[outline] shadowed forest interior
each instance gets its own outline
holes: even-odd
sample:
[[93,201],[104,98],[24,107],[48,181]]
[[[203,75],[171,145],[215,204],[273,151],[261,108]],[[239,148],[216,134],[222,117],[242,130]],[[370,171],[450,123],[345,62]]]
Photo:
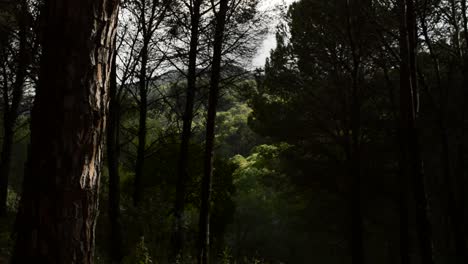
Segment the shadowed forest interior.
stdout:
[[237,0],[0,0],[0,263],[95,264],[209,264],[468,264],[468,13],[467,0],[297,0],[293,1]]

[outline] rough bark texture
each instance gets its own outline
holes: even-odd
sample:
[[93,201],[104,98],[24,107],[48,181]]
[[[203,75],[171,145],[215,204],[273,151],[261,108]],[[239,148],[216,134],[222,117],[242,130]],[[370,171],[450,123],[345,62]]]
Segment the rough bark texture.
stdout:
[[108,211],[110,226],[110,238],[109,244],[110,248],[109,255],[112,263],[120,263],[122,259],[122,235],[120,215],[120,185],[119,162],[119,136],[120,114],[120,104],[117,97],[116,57],[114,54],[111,76],[109,94],[109,109],[107,131],[107,154],[109,178],[109,206]]
[[11,163],[12,150],[14,139],[14,131],[18,116],[18,112],[23,95],[23,85],[27,74],[28,58],[26,41],[27,43],[27,24],[26,19],[28,11],[26,0],[21,0],[21,13],[19,19],[19,40],[18,61],[15,81],[12,86],[12,95],[9,97],[9,87],[3,87],[4,110],[3,119],[3,140],[1,149],[0,166],[0,216],[5,216],[7,212],[7,202],[9,178]]
[[213,171],[215,130],[216,112],[218,103],[220,84],[222,55],[223,41],[229,0],[220,0],[220,4],[219,11],[215,13],[216,19],[216,27],[213,45],[213,56],[208,107],[208,112],[206,130],[206,137],[204,163],[204,173],[202,181],[201,198],[201,205],[199,221],[199,241],[198,264],[209,264],[210,240],[210,207]]
[[183,224],[183,216],[186,193],[186,188],[185,183],[188,178],[189,143],[190,141],[191,135],[195,96],[196,92],[197,70],[197,62],[198,50],[200,15],[200,8],[203,0],[194,0],[193,3],[191,15],[191,35],[189,55],[189,62],[187,78],[187,84],[186,103],[183,118],[183,124],[178,164],[177,171],[178,169],[176,187],[176,199],[174,208],[175,220],[175,227],[173,240],[174,248],[173,257],[177,257],[182,251],[184,237]]
[[94,230],[98,212],[99,182],[101,171],[103,138],[105,134],[106,115],[108,106],[108,91],[117,18],[118,0],[50,0],[45,3],[43,16],[46,23],[42,43],[43,50],[39,85],[37,89],[35,103],[32,111],[30,152],[25,174],[22,198],[16,224],[16,242],[11,263],[86,264],[93,263],[95,240]]

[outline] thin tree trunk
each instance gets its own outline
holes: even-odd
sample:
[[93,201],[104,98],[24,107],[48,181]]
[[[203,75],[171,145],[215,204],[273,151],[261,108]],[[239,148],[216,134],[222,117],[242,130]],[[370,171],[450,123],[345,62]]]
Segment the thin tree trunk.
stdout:
[[48,0],[45,4],[43,17],[46,23],[42,43],[43,50],[41,64],[40,80],[32,113],[31,128],[31,142],[28,163],[26,167],[22,198],[16,224],[16,242],[12,258],[12,264],[35,263],[62,264],[89,264],[94,262],[95,226],[98,213],[99,181],[100,177],[108,100],[108,93],[117,19],[118,1],[105,0]]
[[[405,163],[402,154],[404,150],[401,143],[399,148],[400,155],[398,155],[398,173],[399,195],[398,199],[399,213],[399,236],[400,264],[410,264],[409,244],[408,211],[408,182],[405,173],[406,169],[404,169]],[[389,89],[389,96],[391,105],[392,113],[396,120],[395,127],[397,127],[396,144],[402,142],[401,129],[397,128],[400,126],[400,118],[398,115],[398,111],[393,84],[392,84],[388,75],[388,71],[384,66],[385,77],[388,83]],[[402,81],[400,84],[402,88],[405,84],[404,78],[399,80]]]
[[[466,248],[467,244],[466,239],[465,219],[466,189],[466,164],[465,160],[466,154],[466,118],[468,115],[468,76],[468,49],[465,47],[462,66],[463,74],[462,107],[460,136],[458,144],[458,165],[457,176],[455,180],[457,188],[457,206],[457,216],[461,225],[461,234],[464,240],[459,242],[466,252]],[[461,0],[462,7],[463,29],[463,35],[465,43],[468,43],[468,21],[466,0]]]
[[409,201],[409,150],[408,148],[410,139],[408,135],[409,125],[409,116],[411,100],[411,96],[410,92],[411,88],[411,84],[409,72],[410,71],[409,58],[408,59],[409,53],[406,9],[406,0],[399,0],[400,16],[400,38],[399,42],[400,48],[400,113],[399,122],[400,158],[399,192],[400,200],[399,199],[400,219],[400,251],[401,263],[410,263],[409,254],[409,231],[408,227],[409,215],[409,209],[408,205]]
[[359,89],[359,75],[361,59],[358,53],[358,48],[356,44],[355,24],[362,17],[357,13],[358,7],[362,8],[363,3],[360,1],[353,2],[351,5],[350,0],[345,0],[347,16],[347,33],[352,55],[352,69],[351,76],[352,80],[351,95],[351,107],[350,126],[352,133],[348,160],[350,176],[351,180],[349,205],[351,220],[351,251],[353,264],[365,264],[363,234],[363,221],[361,203],[361,148],[360,144],[361,132],[361,107]]
[[137,154],[135,170],[135,174],[134,191],[133,198],[134,206],[138,207],[140,205],[143,193],[143,173],[145,157],[146,142],[147,128],[147,121],[146,123],[147,115],[147,73],[148,51],[149,39],[145,36],[143,47],[141,53],[142,58],[141,60],[141,64],[139,80],[139,93],[140,97],[139,104],[139,122],[138,139]]
[[452,180],[450,165],[448,134],[445,115],[446,116],[448,95],[446,90],[444,91],[441,80],[439,61],[433,49],[433,46],[428,33],[425,17],[421,17],[421,26],[424,38],[433,62],[434,69],[436,76],[436,81],[439,91],[440,104],[438,111],[438,122],[440,134],[441,152],[442,174],[444,188],[446,189],[446,201],[447,205],[446,209],[450,220],[450,224],[455,241],[455,248],[457,256],[457,260],[460,263],[468,263],[468,257],[466,249],[466,242],[464,237],[463,224],[463,216],[457,207],[457,203],[454,191],[454,185]]
[[410,246],[409,223],[409,191],[408,170],[408,166],[406,153],[405,148],[402,143],[404,140],[401,129],[399,129],[397,133],[398,133],[398,139],[400,143],[400,153],[398,162],[399,162],[398,178],[399,190],[399,224],[400,260],[401,264],[410,264]]
[[107,128],[107,151],[109,180],[109,206],[110,236],[110,258],[113,263],[120,263],[123,257],[122,250],[122,235],[120,215],[120,185],[119,162],[119,139],[120,113],[120,104],[117,97],[116,53],[113,58],[109,94],[109,116]]
[[[18,112],[23,95],[23,87],[26,77],[28,62],[27,45],[27,24],[26,19],[28,11],[26,0],[21,0],[21,13],[19,19],[19,42],[18,63],[15,82],[13,84],[13,91],[10,106],[8,91],[4,92],[4,103],[5,105],[3,125],[4,135],[0,161],[0,216],[5,216],[7,212],[7,202],[9,178],[11,163],[12,150],[14,138],[14,131],[18,116]],[[4,89],[8,89],[6,86]]]
[[186,194],[186,188],[185,184],[188,179],[189,144],[191,135],[195,96],[196,92],[197,68],[198,45],[199,37],[199,26],[201,17],[200,8],[203,0],[194,0],[193,3],[191,17],[191,35],[189,55],[189,62],[187,80],[186,104],[183,116],[183,127],[181,137],[181,141],[177,171],[176,193],[174,210],[175,218],[175,227],[173,240],[174,248],[173,257],[176,257],[182,253],[184,236],[183,223],[183,217]]
[[11,164],[11,160],[13,141],[14,134],[13,129],[15,122],[11,119],[13,118],[12,114],[9,110],[5,110],[4,115],[3,134],[3,138],[1,154],[0,165],[0,216],[2,217],[7,215],[7,199],[8,193],[9,177]]
[[150,16],[147,22],[146,15],[147,4],[146,0],[142,0],[141,3],[140,24],[143,37],[143,46],[141,52],[141,62],[139,76],[139,94],[140,98],[139,103],[139,123],[138,136],[137,155],[135,169],[134,189],[133,198],[134,206],[138,207],[141,203],[144,192],[143,187],[143,175],[146,152],[147,121],[148,107],[148,78],[147,74],[148,70],[148,62],[150,58],[149,50],[149,46],[156,28],[158,28],[164,17],[170,2],[169,1],[165,2],[163,11],[160,15],[159,19],[154,27],[153,23],[156,18],[156,11],[159,4],[157,0],[151,3]]
[[199,241],[198,264],[208,264],[210,256],[210,210],[212,182],[213,173],[215,129],[216,115],[216,111],[218,103],[220,84],[221,72],[222,52],[225,26],[229,0],[220,0],[219,12],[214,11],[216,19],[216,27],[213,48],[213,55],[208,107],[208,112],[206,128],[206,138],[204,164],[204,173],[202,181],[201,198],[201,206],[199,220]]
[[[417,103],[417,95],[416,62],[416,20],[413,0],[400,0],[401,19],[400,26],[400,40],[401,62],[400,70],[401,86],[400,98],[401,116],[401,130],[402,140],[401,145],[403,150],[401,154],[404,160],[405,176],[411,180],[411,184],[416,204],[416,215],[417,227],[420,249],[422,263],[429,264],[434,263],[432,249],[432,233],[427,211],[428,206],[427,201],[421,155],[419,148],[419,138],[416,125]],[[402,189],[406,188],[406,178],[401,185]]]

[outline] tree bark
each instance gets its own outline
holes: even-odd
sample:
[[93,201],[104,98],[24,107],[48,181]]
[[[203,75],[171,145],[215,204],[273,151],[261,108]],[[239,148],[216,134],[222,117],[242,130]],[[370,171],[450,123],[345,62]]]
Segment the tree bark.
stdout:
[[199,39],[199,26],[201,18],[200,10],[203,0],[194,0],[191,13],[191,35],[189,55],[189,62],[187,78],[187,83],[186,102],[183,117],[183,125],[181,137],[181,141],[177,171],[176,192],[174,211],[175,219],[175,227],[173,241],[174,250],[173,255],[174,258],[181,254],[183,246],[184,233],[183,226],[183,217],[186,194],[186,188],[185,184],[188,179],[189,143],[191,136],[192,125],[194,106],[195,94],[196,94],[198,43]]
[[32,111],[30,152],[23,185],[23,193],[16,224],[16,241],[11,263],[85,264],[94,263],[95,236],[94,232],[98,210],[99,185],[108,103],[108,92],[116,29],[118,5],[118,0],[48,0],[45,4],[43,16],[46,24],[42,41],[43,50],[39,85],[36,92],[35,104]]
[[198,264],[208,264],[210,256],[210,211],[212,180],[214,169],[213,165],[214,161],[214,147],[215,133],[216,111],[218,103],[220,84],[221,72],[222,52],[226,19],[228,8],[228,4],[229,0],[220,0],[219,12],[214,11],[216,19],[216,25],[213,48],[212,72],[211,73],[207,120],[206,129],[206,137],[204,163],[204,174],[202,179],[201,194],[201,204],[199,220],[199,241]]
[[123,257],[122,252],[122,235],[120,215],[120,185],[119,162],[119,137],[120,115],[120,105],[119,98],[117,98],[117,74],[116,55],[115,53],[112,64],[110,85],[109,94],[109,116],[107,128],[107,152],[109,181],[109,206],[108,210],[110,225],[110,258],[113,263],[120,263]]
[[4,136],[2,144],[0,162],[0,217],[6,215],[7,211],[7,202],[9,178],[14,137],[14,131],[18,116],[18,112],[23,95],[23,86],[26,76],[28,63],[29,63],[27,51],[27,24],[26,19],[28,11],[26,0],[21,0],[20,4],[21,12],[19,19],[19,40],[18,63],[15,81],[12,88],[13,92],[11,98],[11,104],[10,104],[8,87],[3,87],[4,91],[4,105],[5,105],[3,125]]

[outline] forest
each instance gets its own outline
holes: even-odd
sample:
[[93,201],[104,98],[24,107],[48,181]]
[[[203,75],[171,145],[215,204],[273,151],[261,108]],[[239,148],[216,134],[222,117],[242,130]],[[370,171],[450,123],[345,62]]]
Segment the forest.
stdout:
[[[23,264],[315,264],[468,264],[468,15],[467,0],[223,0],[0,0],[0,263]],[[275,43],[260,66],[253,63],[272,35]]]

